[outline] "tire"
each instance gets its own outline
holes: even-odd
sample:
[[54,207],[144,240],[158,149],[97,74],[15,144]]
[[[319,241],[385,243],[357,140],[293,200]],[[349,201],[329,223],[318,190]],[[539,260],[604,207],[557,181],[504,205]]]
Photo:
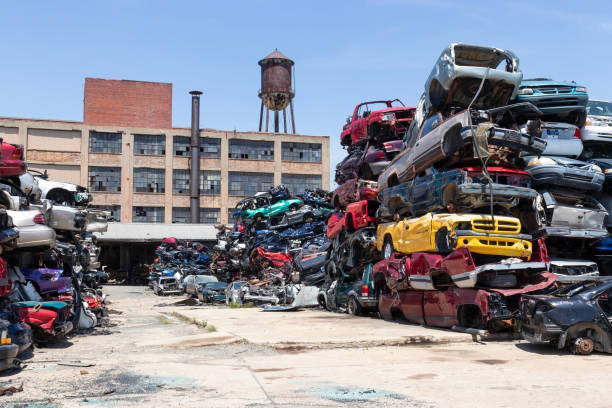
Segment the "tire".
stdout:
[[435,235],[435,245],[437,252],[444,254],[445,253],[451,253],[455,246],[450,237],[448,230],[444,227],[437,231]]
[[387,235],[384,240],[382,251],[382,255],[384,259],[390,259],[395,251],[391,237]]
[[354,316],[361,316],[362,314],[361,306],[360,305],[354,296],[350,296],[349,299],[348,303],[347,308],[348,313]]

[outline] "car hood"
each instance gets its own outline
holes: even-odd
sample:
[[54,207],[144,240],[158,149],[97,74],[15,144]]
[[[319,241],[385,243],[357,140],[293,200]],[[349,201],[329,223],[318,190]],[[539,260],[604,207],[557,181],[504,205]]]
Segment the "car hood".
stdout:
[[612,158],[594,158],[596,159],[592,159],[589,161],[599,166],[603,169],[607,169],[612,168]]
[[588,166],[591,164],[586,162],[570,158],[558,156],[545,156],[555,161],[557,163],[561,165],[568,166]]
[[559,81],[546,79],[535,79],[531,80],[529,79],[521,81],[520,86],[521,88],[526,87],[550,86],[553,87],[557,86],[568,87],[585,87],[574,82]]

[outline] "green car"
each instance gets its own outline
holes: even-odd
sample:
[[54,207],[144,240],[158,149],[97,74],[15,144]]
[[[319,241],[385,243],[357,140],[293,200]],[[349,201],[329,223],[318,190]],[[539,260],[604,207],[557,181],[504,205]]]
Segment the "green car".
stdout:
[[298,209],[302,203],[302,200],[296,199],[288,199],[286,200],[281,200],[271,204],[266,205],[255,209],[246,209],[242,211],[242,216],[248,219],[253,219],[258,222],[262,220],[263,218],[267,218],[279,215],[289,211],[294,211]]

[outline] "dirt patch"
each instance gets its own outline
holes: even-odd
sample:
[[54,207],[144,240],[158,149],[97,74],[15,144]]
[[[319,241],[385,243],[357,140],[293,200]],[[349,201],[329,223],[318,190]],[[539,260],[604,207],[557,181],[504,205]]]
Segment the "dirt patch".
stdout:
[[219,345],[220,343],[224,343],[235,338],[234,336],[216,336],[212,337],[189,339],[174,343],[162,345],[165,347],[169,347],[173,349],[177,349],[192,348]]
[[504,364],[508,362],[507,360],[489,359],[485,359],[481,360],[475,360],[473,361],[489,365],[497,365]]
[[407,379],[414,379],[418,380],[423,379],[429,379],[437,377],[439,375],[432,373],[421,373],[423,374],[418,374],[407,377]]

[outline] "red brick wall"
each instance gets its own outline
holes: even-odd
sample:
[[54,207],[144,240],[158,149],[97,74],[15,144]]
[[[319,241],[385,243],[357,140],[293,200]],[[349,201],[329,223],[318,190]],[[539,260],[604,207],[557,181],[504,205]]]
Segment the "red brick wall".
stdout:
[[172,128],[172,83],[160,83],[122,80],[109,80],[93,78],[85,78],[84,101],[84,124],[96,125],[121,126],[149,128]]

